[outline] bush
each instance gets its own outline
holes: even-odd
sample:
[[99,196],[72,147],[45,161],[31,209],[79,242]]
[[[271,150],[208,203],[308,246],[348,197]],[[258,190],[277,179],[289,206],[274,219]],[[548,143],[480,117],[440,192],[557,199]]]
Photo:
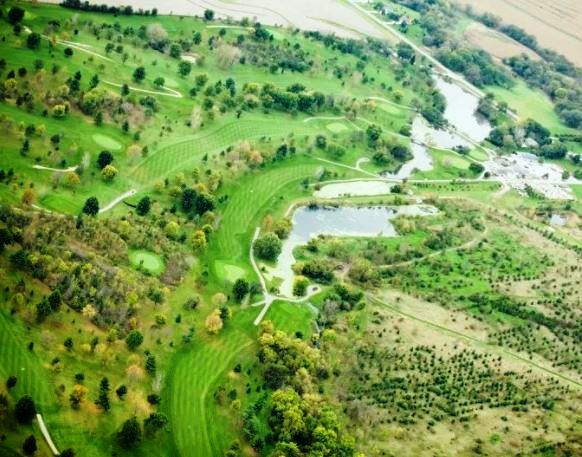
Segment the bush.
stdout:
[[41,43],[41,37],[39,33],[33,32],[28,35],[27,40],[27,47],[30,49],[35,50],[39,48]]
[[265,234],[260,236],[255,242],[253,246],[253,250],[255,255],[261,259],[269,261],[275,261],[278,257],[281,252],[282,248],[282,244],[281,240],[277,236],[277,235],[271,232]]
[[29,396],[24,396],[17,401],[15,408],[15,417],[17,421],[21,424],[26,425],[31,424],[36,414],[36,407],[33,399]]
[[25,11],[21,8],[17,7],[13,7],[9,10],[8,15],[8,21],[9,21],[11,25],[15,25],[21,22],[24,17],[25,13]]
[[121,429],[118,433],[118,441],[121,446],[126,449],[130,449],[140,442],[142,438],[142,430],[140,424],[135,416],[125,421]]
[[143,342],[144,337],[143,336],[139,330],[132,330],[127,336],[125,341],[128,348],[128,349],[132,351],[138,348]]

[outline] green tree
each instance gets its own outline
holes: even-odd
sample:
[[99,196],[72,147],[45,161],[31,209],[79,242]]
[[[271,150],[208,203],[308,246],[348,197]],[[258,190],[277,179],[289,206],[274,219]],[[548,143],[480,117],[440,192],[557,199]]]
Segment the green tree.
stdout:
[[91,216],[96,216],[99,212],[99,203],[96,197],[91,197],[86,200],[86,201],[82,209],[83,213]]
[[27,47],[30,49],[35,50],[39,48],[41,43],[41,35],[35,32],[33,32],[28,35],[27,40]]
[[15,25],[21,22],[24,17],[26,11],[21,8],[17,7],[13,7],[9,10],[8,15],[8,20],[11,25]]
[[305,277],[303,276],[299,276],[295,278],[293,285],[293,295],[300,297],[305,296],[307,291],[307,288],[309,284],[309,280]]
[[253,246],[253,250],[256,256],[262,259],[269,261],[275,261],[281,252],[282,248],[282,244],[281,240],[277,236],[277,235],[271,232],[269,232],[260,236],[255,242]]
[[236,302],[241,302],[248,293],[249,291],[249,282],[242,278],[238,278],[235,282],[232,289],[233,297]]
[[149,354],[146,359],[145,366],[146,371],[151,375],[155,375],[156,371],[156,359],[154,355],[153,354]]
[[148,435],[153,435],[159,430],[160,430],[168,424],[168,419],[166,415],[162,413],[156,412],[152,412],[144,421],[144,429]]
[[27,395],[20,398],[17,402],[15,406],[15,412],[14,410],[16,420],[21,424],[26,425],[30,424],[34,418],[36,414],[36,407],[34,401],[30,396]]
[[204,19],[207,21],[211,21],[214,19],[215,15],[214,11],[210,9],[206,9],[204,12]]
[[69,337],[65,339],[64,343],[63,343],[65,347],[69,352],[73,350],[74,344],[73,339],[70,337]]
[[181,48],[179,44],[175,43],[173,43],[170,47],[170,56],[173,58],[179,58],[181,55]]
[[154,86],[157,88],[162,88],[165,84],[165,79],[162,77],[157,77],[154,81]]
[[144,67],[141,66],[136,68],[133,74],[133,80],[136,82],[142,82],[145,78],[146,76],[146,72]]
[[142,437],[142,430],[140,424],[135,416],[124,422],[121,429],[118,433],[118,441],[121,446],[126,449],[130,449],[134,447],[141,441]]
[[150,211],[151,207],[151,200],[149,196],[144,196],[138,203],[136,207],[136,211],[138,215],[143,216],[147,215]]
[[132,330],[127,336],[125,341],[128,348],[128,349],[132,351],[138,348],[143,342],[144,338],[142,334],[139,330]]
[[178,70],[179,74],[183,77],[187,76],[191,73],[192,69],[192,64],[189,62],[184,60],[179,63]]
[[485,169],[485,168],[482,164],[474,162],[472,162],[469,166],[469,170],[476,174],[478,174],[482,173]]
[[64,51],[64,54],[66,58],[69,58],[73,56],[74,52],[72,48],[68,47],[66,47]]
[[124,385],[122,385],[118,387],[115,392],[116,392],[117,396],[121,399],[126,395],[128,390],[126,386]]
[[99,85],[100,80],[98,74],[94,74],[91,79],[89,85],[90,89],[94,89],[95,88]]
[[99,152],[97,162],[99,169],[103,169],[106,166],[112,163],[114,159],[114,157],[112,153],[106,150]]
[[22,448],[25,455],[30,455],[34,454],[37,450],[37,446],[36,441],[34,435],[30,435],[30,436],[26,438],[23,444]]
[[16,376],[12,375],[8,377],[6,383],[6,388],[9,390],[15,387],[17,383],[17,379]]
[[372,124],[367,127],[366,132],[366,136],[370,147],[375,147],[381,136],[382,132],[382,131],[381,127],[375,124]]

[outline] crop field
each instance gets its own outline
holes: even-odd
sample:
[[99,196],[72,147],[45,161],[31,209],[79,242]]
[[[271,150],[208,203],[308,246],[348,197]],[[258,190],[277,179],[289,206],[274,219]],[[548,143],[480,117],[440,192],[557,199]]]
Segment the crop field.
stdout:
[[528,48],[497,31],[490,29],[480,23],[474,22],[468,25],[464,31],[464,37],[473,45],[484,50],[497,59],[502,60],[516,55],[525,54],[534,60],[540,59],[538,55]]
[[[300,0],[290,5],[278,5],[276,9],[269,0],[237,0],[233,1],[217,0],[208,1],[200,0],[187,1],[183,0],[175,0],[169,5],[160,4],[157,0],[113,0],[109,4],[119,6],[130,5],[134,7],[147,9],[156,8],[163,14],[202,16],[206,9],[212,8],[218,16],[226,18],[241,19],[245,17],[254,18],[265,24],[299,28],[337,34],[341,36],[358,37],[362,35],[368,35],[378,37],[385,37],[382,29],[365,17],[355,14],[351,8],[339,0],[326,0],[322,3],[314,4],[306,0]],[[48,0],[48,3],[58,3],[58,0]]]
[[579,51],[582,44],[582,5],[576,0],[560,0],[549,2],[542,0],[491,0],[487,2],[476,0],[456,0],[459,4],[472,6],[475,11],[492,13],[503,18],[504,22],[517,25],[536,37],[541,44],[565,55],[572,61],[578,65],[582,65],[582,56]]

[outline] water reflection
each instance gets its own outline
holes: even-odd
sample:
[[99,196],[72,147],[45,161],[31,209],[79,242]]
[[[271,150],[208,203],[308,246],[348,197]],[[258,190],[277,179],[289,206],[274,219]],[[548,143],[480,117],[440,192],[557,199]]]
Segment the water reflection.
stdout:
[[321,235],[369,237],[393,237],[397,234],[390,220],[400,215],[417,216],[430,216],[439,213],[435,207],[423,205],[408,205],[397,207],[376,206],[372,207],[320,207],[313,209],[306,207],[300,207],[293,214],[293,228],[291,234],[284,242],[276,267],[272,268],[270,272],[273,276],[283,279],[280,289],[280,294],[291,298],[294,275],[291,266],[296,262],[292,252],[297,246],[304,245],[311,239]]

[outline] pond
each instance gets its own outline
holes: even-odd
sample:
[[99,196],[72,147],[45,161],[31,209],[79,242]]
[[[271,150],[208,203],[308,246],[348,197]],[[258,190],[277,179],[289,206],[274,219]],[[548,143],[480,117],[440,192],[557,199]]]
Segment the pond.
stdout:
[[283,280],[278,292],[283,296],[292,297],[292,292],[294,276],[292,266],[295,262],[293,252],[296,247],[307,244],[309,240],[320,235],[364,237],[394,237],[398,235],[390,220],[402,215],[417,216],[431,216],[438,213],[437,208],[425,205],[407,205],[396,207],[379,206],[369,207],[319,207],[314,209],[307,207],[300,207],[293,214],[293,228],[289,237],[285,240],[276,266],[270,269],[270,274]]
[[553,213],[550,217],[549,221],[551,226],[556,227],[561,227],[565,226],[567,222],[567,218],[566,217],[562,215],[557,213]]
[[392,186],[390,183],[384,181],[374,180],[367,181],[363,180],[362,181],[340,182],[327,184],[314,192],[314,196],[318,198],[337,198],[349,196],[366,196],[385,195],[390,193]]
[[444,115],[445,119],[458,131],[464,134],[472,140],[478,143],[482,142],[489,134],[491,130],[491,126],[487,120],[476,113],[479,101],[477,96],[466,91],[456,83],[447,81],[442,75],[434,74],[433,76],[436,86],[446,99],[446,107]]
[[435,85],[447,100],[444,116],[452,128],[448,129],[435,129],[419,114],[413,120],[411,132],[411,151],[414,157],[407,162],[395,173],[384,173],[384,177],[394,179],[407,179],[416,171],[430,171],[433,167],[433,161],[428,147],[443,149],[452,149],[458,146],[471,147],[471,143],[455,132],[459,132],[474,142],[480,143],[490,134],[491,127],[488,121],[475,113],[480,99],[455,84],[447,81],[442,75],[434,74]]

